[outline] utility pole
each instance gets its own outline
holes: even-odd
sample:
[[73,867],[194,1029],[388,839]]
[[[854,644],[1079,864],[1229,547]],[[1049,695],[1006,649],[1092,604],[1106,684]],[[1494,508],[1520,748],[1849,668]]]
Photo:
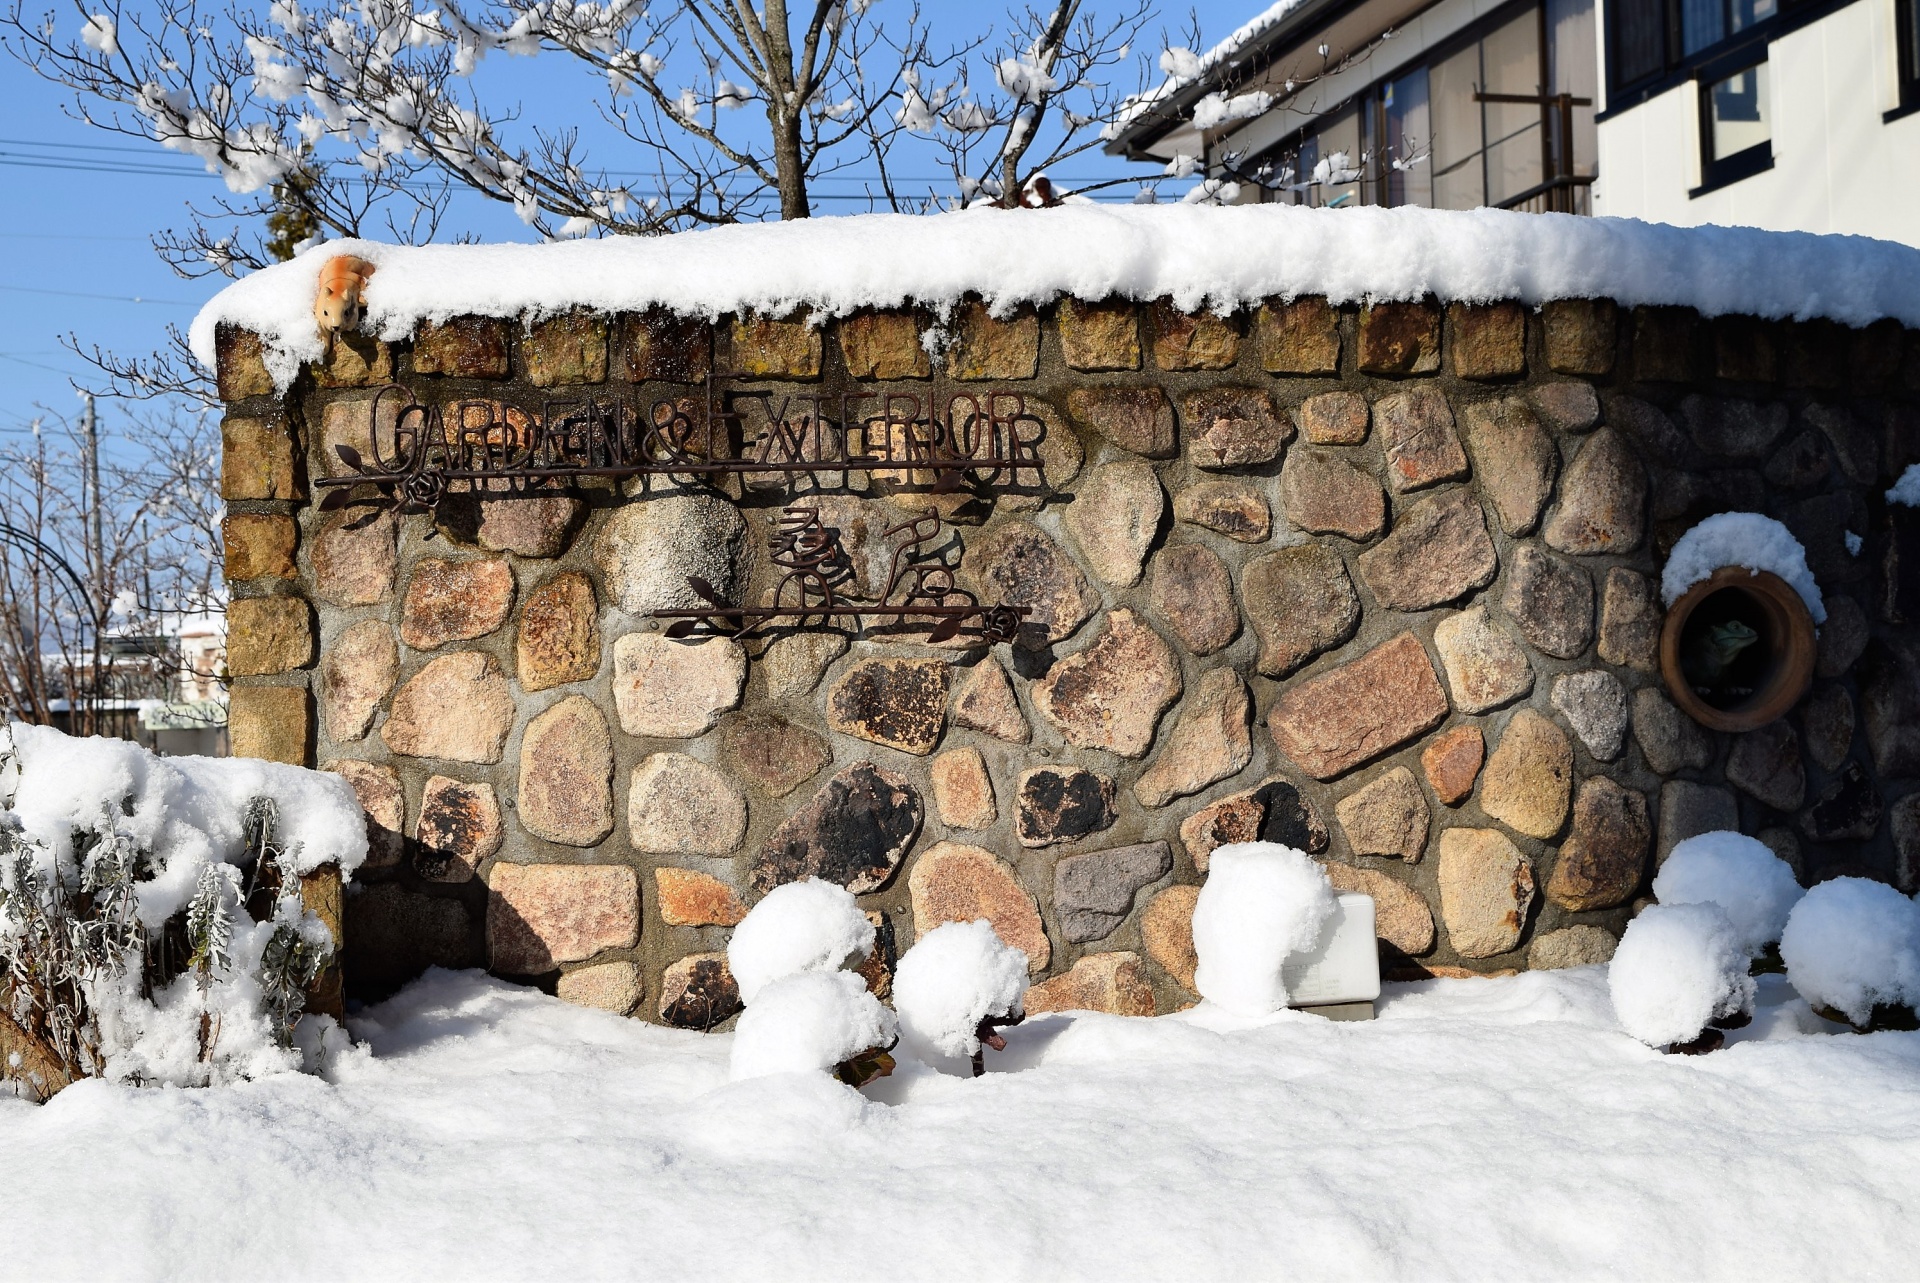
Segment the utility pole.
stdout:
[[[90,492],[86,537],[90,604],[93,611],[92,682],[91,699],[97,711],[104,696],[105,649],[104,624],[106,616],[102,498],[100,478],[100,452],[94,395],[88,392],[82,392],[87,478],[86,484]],[[93,718],[89,719],[88,732],[99,733]]]

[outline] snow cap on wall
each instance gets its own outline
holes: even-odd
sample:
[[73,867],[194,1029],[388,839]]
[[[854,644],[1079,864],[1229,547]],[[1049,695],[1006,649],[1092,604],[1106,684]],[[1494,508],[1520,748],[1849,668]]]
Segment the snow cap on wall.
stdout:
[[912,302],[940,310],[972,293],[999,312],[1063,297],[1169,299],[1184,309],[1226,311],[1274,297],[1322,295],[1337,303],[1422,298],[1474,302],[1606,297],[1627,305],[1688,305],[1707,315],[1744,314],[1773,319],[1825,317],[1856,327],[1889,317],[1920,327],[1920,250],[1872,239],[1719,227],[1681,228],[1622,219],[1412,208],[1311,209],[1284,205],[1109,207],[1077,204],[1045,211],[978,210],[934,216],[879,214],[730,226],[669,236],[539,244],[395,246],[352,240],[327,243],[234,283],[203,307],[191,329],[194,355],[211,367],[218,325],[236,325],[263,335],[275,383],[284,389],[303,363],[323,356],[311,308],[321,264],[342,253],[373,261],[365,327],[388,341],[408,338],[418,322],[467,314],[539,317],[578,307],[613,313],[659,306],[691,316],[811,308],[818,317]]

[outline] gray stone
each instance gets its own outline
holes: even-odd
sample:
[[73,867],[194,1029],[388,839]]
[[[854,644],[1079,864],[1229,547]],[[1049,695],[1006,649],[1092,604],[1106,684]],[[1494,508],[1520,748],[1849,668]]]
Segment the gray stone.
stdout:
[[572,695],[535,716],[527,725],[521,744],[517,813],[523,827],[535,836],[564,845],[587,847],[598,844],[613,831],[612,794],[613,758],[611,736],[603,713],[585,696]]
[[907,777],[878,767],[870,762],[856,762],[833,775],[804,807],[782,823],[766,841],[752,869],[753,889],[763,893],[779,885],[811,876],[834,882],[859,895],[881,888],[890,880],[919,831],[923,814],[921,799]]
[[1031,740],[1031,731],[1004,670],[991,656],[981,659],[961,682],[953,701],[952,717],[955,725],[979,731],[1010,743],[1025,744]]
[[1876,434],[1845,408],[1815,404],[1802,410],[1802,419],[1823,433],[1831,445],[1842,472],[1856,485],[1869,486],[1876,482],[1880,471],[1880,450]]
[[1756,730],[1734,737],[1726,765],[1727,781],[1769,807],[1785,811],[1797,810],[1805,800],[1806,780],[1798,740],[1790,724],[1783,719]]
[[708,638],[696,641],[675,640],[658,633],[632,633],[614,641],[612,692],[620,724],[627,735],[666,738],[692,738],[712,729],[722,715],[739,704],[747,673],[747,654],[737,642],[727,638]]
[[1560,499],[1542,531],[1546,544],[1560,551],[1580,555],[1632,552],[1643,540],[1649,486],[1647,473],[1622,435],[1611,428],[1603,428],[1589,437],[1569,467],[1560,490]]
[[1679,406],[1694,441],[1705,454],[1741,459],[1761,459],[1786,429],[1789,416],[1786,405],[1776,403],[1762,404],[1735,398],[1710,398],[1695,394],[1685,398]]
[[1435,628],[1434,641],[1445,671],[1454,707],[1465,713],[1482,713],[1526,694],[1533,688],[1534,674],[1526,654],[1505,629],[1492,620],[1484,607],[1477,606],[1441,621]]
[[1196,655],[1211,655],[1228,645],[1240,632],[1240,615],[1234,599],[1232,578],[1222,558],[1204,545],[1185,544],[1163,548],[1152,560],[1148,581],[1148,608],[1163,621],[1186,648]]
[[1685,770],[1704,770],[1713,758],[1713,746],[1705,731],[1669,701],[1660,689],[1649,687],[1634,692],[1631,722],[1634,738],[1641,748],[1649,769],[1658,775],[1667,776]]
[[1022,519],[997,524],[967,547],[961,567],[984,602],[1030,608],[1022,629],[1022,644],[1034,650],[1069,638],[1100,604],[1100,599],[1072,559],[1040,528]]
[[1591,579],[1582,567],[1546,554],[1527,544],[1515,548],[1502,606],[1529,643],[1547,655],[1563,659],[1577,658],[1586,648],[1593,633],[1594,593]]
[[1623,749],[1628,725],[1628,693],[1618,679],[1603,669],[1558,676],[1552,690],[1552,701],[1593,756],[1599,761],[1613,761]]
[[1336,814],[1354,855],[1393,857],[1412,864],[1420,859],[1427,845],[1431,812],[1424,794],[1411,771],[1398,765],[1335,804]]
[[1558,833],[1566,817],[1573,776],[1573,754],[1568,738],[1553,722],[1530,708],[1522,708],[1512,716],[1497,746],[1489,756],[1480,787],[1480,806],[1489,816],[1528,836],[1547,840]]
[[704,580],[723,601],[738,604],[744,581],[744,567],[748,530],[740,511],[724,498],[708,494],[671,494],[628,503],[614,511],[601,530],[592,553],[610,600],[631,615],[644,615],[655,610],[698,607],[707,604],[689,583],[690,577]]
[[1815,842],[1866,842],[1876,834],[1884,808],[1881,797],[1872,779],[1858,762],[1848,762],[1842,771],[1822,789],[1800,818],[1801,831]]
[[656,855],[726,856],[736,850],[746,834],[749,804],[734,783],[716,768],[682,753],[665,752],[650,755],[633,768],[627,799],[628,841],[635,850]]
[[359,740],[367,733],[379,706],[398,680],[399,652],[388,623],[380,620],[366,620],[347,628],[323,655],[319,670],[317,697],[325,737],[336,743]]
[[1837,491],[1804,499],[1787,507],[1780,514],[1781,520],[1806,550],[1809,568],[1820,583],[1854,581],[1866,575],[1870,563],[1853,555],[1845,540],[1847,533],[1861,534],[1869,530],[1870,518],[1862,497],[1854,491]]
[[1539,385],[1529,390],[1528,396],[1540,420],[1553,431],[1564,433],[1581,433],[1590,430],[1600,421],[1600,407],[1597,394],[1591,384],[1579,381],[1564,381]]
[[1166,642],[1128,608],[1110,611],[1105,629],[1089,647],[1061,659],[1029,689],[1035,710],[1075,747],[1101,749],[1136,759],[1149,751],[1160,716],[1179,696],[1183,687],[1178,659]]
[[1816,674],[1823,678],[1835,678],[1845,675],[1858,661],[1864,652],[1870,636],[1865,613],[1853,597],[1827,592],[1823,597],[1828,619],[1819,628],[1816,659]]
[[1557,450],[1524,399],[1512,396],[1467,405],[1460,414],[1475,475],[1494,508],[1502,529],[1509,535],[1525,535],[1533,530],[1551,494],[1559,460]]
[[1611,908],[1629,901],[1641,883],[1653,834],[1644,794],[1622,787],[1603,775],[1583,780],[1574,805],[1571,830],[1544,888],[1548,900],[1573,913]]
[[849,649],[850,642],[846,635],[836,631],[822,632],[799,632],[778,639],[771,644],[758,663],[765,677],[768,697],[774,701],[807,695],[815,688],[829,666]]
[[1165,506],[1160,484],[1151,465],[1140,461],[1105,464],[1090,471],[1065,511],[1064,523],[1076,538],[1090,566],[1101,580],[1117,587],[1130,587],[1139,581],[1145,557],[1154,540]]
[[1111,827],[1116,817],[1114,780],[1105,775],[1073,767],[1042,766],[1026,770],[1018,780],[1016,837],[1023,846],[1036,848],[1076,840]]
[[1658,650],[1665,612],[1648,577],[1622,567],[1609,567],[1604,583],[1597,646],[1598,654],[1603,661],[1650,673],[1658,671]]
[[1527,951],[1527,965],[1530,970],[1547,970],[1599,965],[1610,962],[1618,945],[1618,938],[1602,928],[1583,924],[1548,932],[1536,938]]
[[1805,705],[1802,716],[1807,755],[1823,770],[1830,772],[1838,769],[1850,750],[1855,728],[1855,716],[1852,700],[1844,686],[1830,685],[1815,692]]
[[1681,780],[1666,781],[1661,788],[1656,847],[1657,863],[1663,863],[1674,846],[1681,841],[1706,832],[1738,829],[1738,805],[1733,793],[1728,789]]
[[1244,543],[1263,543],[1271,536],[1271,511],[1265,495],[1253,485],[1234,479],[1215,479],[1197,483],[1182,490],[1175,496],[1173,508],[1177,520],[1199,526]]
[[1271,394],[1262,388],[1208,388],[1187,394],[1181,401],[1188,438],[1187,457],[1194,466],[1202,468],[1238,468],[1272,463],[1293,434],[1292,422],[1274,404]]
[[1216,782],[1238,774],[1251,761],[1252,749],[1250,729],[1251,699],[1244,682],[1232,668],[1214,668],[1204,674],[1186,700],[1157,758],[1132,786],[1141,805],[1157,809],[1176,798],[1197,793]]
[[1792,830],[1778,825],[1759,830],[1755,837],[1775,855],[1790,866],[1796,877],[1804,881],[1805,868],[1800,837]]
[[1319,654],[1338,645],[1352,635],[1360,619],[1360,604],[1343,563],[1330,549],[1318,544],[1303,544],[1262,555],[1247,563],[1242,572],[1241,593],[1246,615],[1259,641],[1257,672],[1270,677],[1285,676]]
[[1890,830],[1895,860],[1894,884],[1904,893],[1910,895],[1920,890],[1920,792],[1914,792],[1896,801],[1889,810]]
[[1823,481],[1830,471],[1829,453],[1823,435],[1817,431],[1809,429],[1798,434],[1773,453],[1763,470],[1768,483],[1784,489],[1805,489]]
[[1418,611],[1449,602],[1492,582],[1499,569],[1498,557],[1487,531],[1484,513],[1471,491],[1463,488],[1420,501],[1399,515],[1394,530],[1377,546],[1361,554],[1356,561],[1362,578],[1381,606],[1391,610]]
[[1492,957],[1513,949],[1518,943],[1535,894],[1534,876],[1528,859],[1503,833],[1489,829],[1453,828],[1441,832],[1438,877],[1442,914],[1454,951],[1466,958]]
[[942,738],[953,666],[945,659],[876,658],[860,660],[849,666],[827,696],[827,721],[832,730],[920,756],[931,754]]
[[1380,534],[1386,523],[1386,499],[1378,482],[1334,451],[1312,448],[1297,448],[1289,452],[1281,474],[1282,499],[1288,523],[1300,530],[1318,534],[1338,534],[1358,542],[1370,539]]
[[1372,409],[1386,455],[1388,482],[1395,493],[1405,493],[1468,475],[1468,460],[1455,428],[1453,416],[1444,394],[1433,388],[1419,387],[1380,398]]
[[1055,866],[1053,905],[1067,941],[1084,943],[1105,938],[1115,930],[1132,911],[1135,895],[1143,888],[1173,872],[1173,857],[1167,842],[1158,841],[1063,857]]
[[1691,443],[1664,411],[1649,403],[1632,397],[1619,396],[1608,399],[1606,416],[1609,425],[1619,429],[1645,454],[1666,463],[1680,463],[1687,460],[1692,452]]
[[1884,778],[1920,775],[1920,646],[1905,639],[1884,645],[1868,667],[1861,691],[1861,720],[1877,772]]

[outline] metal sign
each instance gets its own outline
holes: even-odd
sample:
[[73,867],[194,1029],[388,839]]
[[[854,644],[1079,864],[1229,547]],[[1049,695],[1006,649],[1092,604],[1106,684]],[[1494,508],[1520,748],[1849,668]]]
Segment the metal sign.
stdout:
[[[547,401],[538,418],[493,400],[467,399],[442,408],[420,404],[404,385],[390,385],[376,394],[368,409],[371,460],[344,443],[335,447],[349,474],[317,480],[316,487],[332,491],[319,506],[325,511],[356,504],[408,512],[430,511],[454,488],[504,497],[546,490],[585,478],[669,477],[681,482],[726,476],[784,478],[789,486],[804,476],[822,488],[845,485],[846,474],[886,474],[897,486],[939,493],[962,489],[1039,492],[1045,487],[1037,447],[1048,429],[1019,392],[864,389],[794,393],[717,386],[742,375],[709,376],[703,397],[663,397],[646,402],[590,397]],[[382,410],[390,407],[391,423],[383,428]],[[745,406],[758,406],[750,426]]]
[[926,642],[934,645],[967,633],[988,644],[1012,641],[1030,607],[983,606],[975,595],[957,585],[951,552],[943,548],[941,519],[933,514],[914,516],[882,532],[882,539],[904,536],[893,548],[886,584],[876,600],[864,601],[841,589],[853,576],[851,562],[834,529],[825,524],[817,507],[788,504],[769,539],[769,558],[785,571],[764,607],[729,606],[706,580],[690,576],[687,583],[708,606],[654,611],[653,617],[676,620],[666,631],[668,637],[685,638],[701,630],[742,640],[779,626],[828,627],[847,618],[862,626],[866,617],[892,618],[895,631],[929,630]]

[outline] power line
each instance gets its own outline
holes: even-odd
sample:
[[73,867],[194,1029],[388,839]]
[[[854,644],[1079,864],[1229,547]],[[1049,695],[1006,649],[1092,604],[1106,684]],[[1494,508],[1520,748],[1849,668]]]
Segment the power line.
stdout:
[[174,306],[199,307],[200,303],[189,301],[148,298],[137,296],[120,296],[74,291],[6,285],[0,285],[0,289],[4,291],[108,301]]

